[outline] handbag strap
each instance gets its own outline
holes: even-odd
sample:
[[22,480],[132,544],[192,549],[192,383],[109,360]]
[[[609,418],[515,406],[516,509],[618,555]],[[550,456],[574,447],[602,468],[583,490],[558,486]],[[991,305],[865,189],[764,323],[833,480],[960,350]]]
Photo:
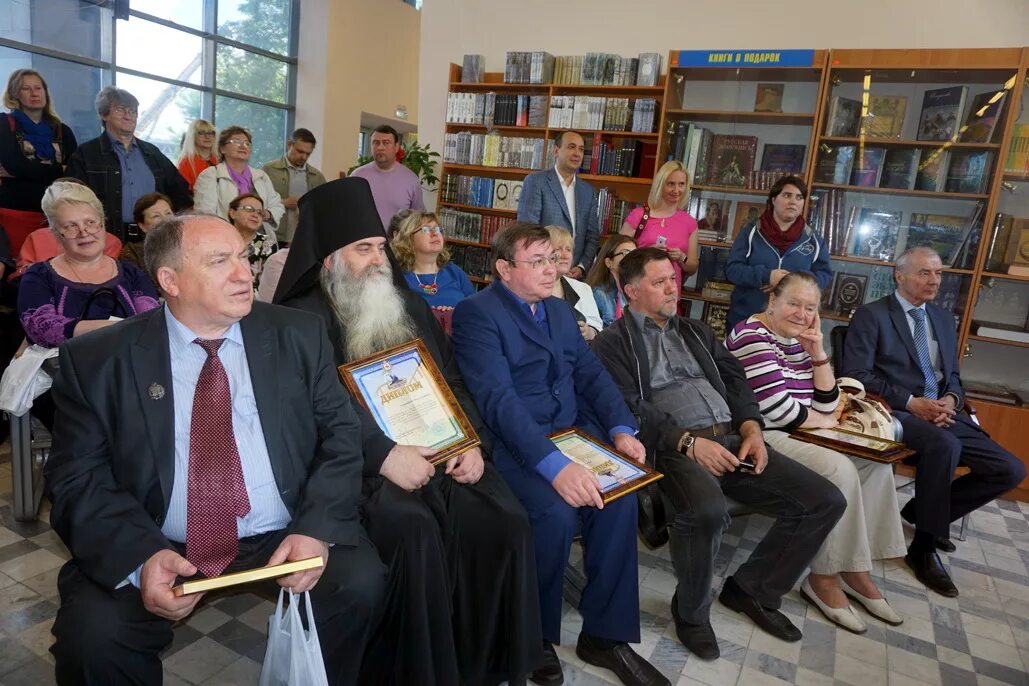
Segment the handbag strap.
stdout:
[[650,208],[645,203],[643,206],[643,213],[635,231],[634,237],[634,241],[638,244],[640,238],[650,217]]
[[86,317],[92,304],[99,296],[106,295],[110,296],[114,304],[111,309],[111,316],[114,316],[117,309],[120,308],[123,318],[127,318],[131,316],[124,304],[118,297],[117,293],[113,288],[104,286],[96,289],[90,293],[85,302],[80,315],[80,319]]

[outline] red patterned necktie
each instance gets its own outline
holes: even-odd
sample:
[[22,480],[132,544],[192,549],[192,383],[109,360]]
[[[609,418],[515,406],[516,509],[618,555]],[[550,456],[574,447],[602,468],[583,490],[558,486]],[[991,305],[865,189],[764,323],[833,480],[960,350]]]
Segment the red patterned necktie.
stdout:
[[225,339],[206,340],[197,338],[193,341],[204,349],[208,356],[199,375],[194,395],[190,436],[187,495],[187,557],[206,577],[218,576],[238,554],[237,517],[243,517],[251,510],[233,430],[231,394],[227,375],[217,353]]

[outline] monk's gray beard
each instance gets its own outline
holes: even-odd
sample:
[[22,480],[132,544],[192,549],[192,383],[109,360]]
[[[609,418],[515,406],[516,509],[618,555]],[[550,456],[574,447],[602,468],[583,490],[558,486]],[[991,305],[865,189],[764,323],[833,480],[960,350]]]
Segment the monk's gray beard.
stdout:
[[388,263],[379,268],[371,267],[359,276],[352,275],[342,258],[337,255],[333,259],[331,268],[323,268],[320,274],[321,287],[334,313],[341,323],[346,333],[342,345],[349,361],[360,359],[417,337],[414,321],[408,313],[403,300],[392,280],[392,270]]

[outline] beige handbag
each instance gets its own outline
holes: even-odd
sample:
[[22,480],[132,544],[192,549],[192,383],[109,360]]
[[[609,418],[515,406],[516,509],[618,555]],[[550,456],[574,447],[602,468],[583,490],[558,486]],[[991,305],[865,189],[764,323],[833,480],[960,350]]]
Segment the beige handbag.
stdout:
[[892,415],[890,407],[884,400],[867,394],[862,383],[856,379],[845,377],[836,380],[840,390],[840,399],[837,409],[839,428],[887,440],[901,440],[901,424]]

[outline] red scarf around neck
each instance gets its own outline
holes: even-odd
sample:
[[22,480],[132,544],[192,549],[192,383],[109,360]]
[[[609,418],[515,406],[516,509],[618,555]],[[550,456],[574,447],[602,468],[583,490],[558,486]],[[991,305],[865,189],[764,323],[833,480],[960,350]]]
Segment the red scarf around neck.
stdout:
[[787,230],[783,231],[775,220],[771,210],[766,210],[760,217],[760,233],[780,254],[784,254],[801,236],[804,225],[803,217],[799,216]]

